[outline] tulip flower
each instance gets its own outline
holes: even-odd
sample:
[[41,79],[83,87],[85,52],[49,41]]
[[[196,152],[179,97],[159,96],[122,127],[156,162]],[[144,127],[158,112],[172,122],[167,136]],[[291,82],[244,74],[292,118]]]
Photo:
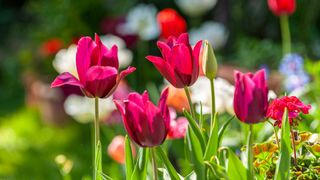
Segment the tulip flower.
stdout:
[[157,14],[158,25],[159,24],[161,32],[160,35],[160,37],[166,39],[171,36],[178,36],[183,33],[187,32],[187,27],[186,22],[183,17],[178,14],[174,9],[167,8],[162,10]]
[[197,44],[192,49],[189,43],[189,37],[187,33],[185,33],[180,35],[177,39],[171,35],[166,43],[158,40],[157,45],[160,50],[162,54],[162,58],[154,56],[147,56],[146,58],[151,62],[152,62],[157,69],[174,87],[179,88],[183,88],[187,86],[191,86],[197,79],[199,75],[199,58],[202,41],[197,42]]
[[295,12],[296,4],[295,0],[268,0],[268,5],[270,9],[274,14],[278,16],[285,15],[290,15]]
[[119,101],[114,101],[116,105],[122,116],[125,128],[128,134],[133,141],[137,144],[142,147],[152,147],[157,146],[162,144],[167,136],[170,128],[170,115],[169,110],[166,104],[168,93],[167,87],[161,94],[159,102],[157,107],[149,100],[149,96],[147,90],[141,95],[137,93],[130,93],[127,100]]
[[110,96],[115,90],[121,79],[135,70],[135,67],[130,67],[120,73],[118,71],[119,63],[117,54],[118,50],[117,46],[114,46],[110,49],[109,49],[103,45],[98,35],[96,33],[94,42],[90,37],[83,37],[79,40],[77,49],[76,58],[76,64],[77,72],[79,79],[78,79],[69,72],[65,72],[61,74],[52,82],[51,87],[58,87],[66,85],[70,85],[79,87],[87,97],[94,97],[105,98]]
[[267,111],[268,105],[268,90],[267,83],[265,77],[265,69],[257,71],[255,75],[251,73],[244,74],[236,70],[234,74],[235,82],[234,105],[234,109],[235,113],[239,120],[246,123],[251,124],[258,123],[264,120]]

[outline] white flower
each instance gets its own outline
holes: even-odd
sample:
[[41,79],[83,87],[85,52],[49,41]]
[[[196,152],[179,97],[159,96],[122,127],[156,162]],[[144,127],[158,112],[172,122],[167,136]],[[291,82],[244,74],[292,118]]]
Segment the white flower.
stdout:
[[106,34],[108,35],[100,36],[100,38],[102,42],[107,48],[111,48],[114,44],[115,45],[118,47],[118,54],[119,64],[120,68],[126,67],[130,65],[132,61],[133,57],[133,56],[132,52],[128,49],[126,47],[125,41],[119,37],[111,34]]
[[61,73],[65,72],[69,72],[76,77],[78,77],[77,71],[76,68],[76,56],[77,46],[73,44],[71,45],[70,45],[68,49],[61,49],[56,55],[54,60],[53,61],[53,66],[57,72]]
[[[72,117],[77,121],[81,123],[86,123],[91,122],[93,121],[95,104],[94,99],[85,97],[84,96],[74,95],[69,95],[64,104],[64,108],[66,113]],[[99,112],[100,120],[106,117],[111,114],[112,111],[116,109],[116,108],[112,100],[112,98],[105,98],[103,99],[99,99]]]
[[228,38],[228,32],[225,26],[221,23],[216,22],[212,21],[208,21],[204,23],[197,29],[191,29],[189,35],[190,33],[190,40],[191,44],[196,44],[199,40],[203,40],[205,39],[209,41],[212,45],[214,49],[219,49],[223,47],[226,43]]
[[203,14],[213,8],[217,2],[217,0],[176,0],[177,5],[181,8],[183,12],[191,16],[199,16]]
[[139,35],[140,38],[144,40],[149,40],[154,39],[158,36],[160,32],[156,17],[157,13],[157,9],[152,5],[140,4],[135,7],[128,12],[126,19],[126,23],[119,25],[117,29],[118,32],[125,35],[128,34],[135,34]]
[[[78,77],[77,71],[76,68],[76,59],[77,45],[71,44],[68,49],[61,49],[56,55],[54,60],[53,61],[53,66],[57,72],[61,73],[65,72],[69,72],[76,77]],[[126,67],[131,64],[133,56],[131,50],[127,49],[124,40],[117,36],[109,34],[109,35],[100,36],[100,38],[102,42],[106,47],[110,49],[114,44],[118,47],[118,51],[119,67],[121,68]]]
[[[218,113],[222,113],[227,112],[231,114],[234,114],[233,109],[233,101],[234,87],[230,83],[225,80],[221,78],[218,78],[214,80],[215,92],[215,102],[216,110]],[[192,101],[198,103],[202,102],[203,108],[203,113],[211,113],[211,95],[210,80],[205,77],[199,77],[195,84],[191,87],[192,97]],[[201,109],[197,106],[197,110]]]

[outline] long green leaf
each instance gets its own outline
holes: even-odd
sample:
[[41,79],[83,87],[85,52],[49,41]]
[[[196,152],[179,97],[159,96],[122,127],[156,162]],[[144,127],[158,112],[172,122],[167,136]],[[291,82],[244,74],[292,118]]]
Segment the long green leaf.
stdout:
[[165,165],[167,170],[169,174],[171,179],[176,180],[180,180],[180,179],[177,172],[169,160],[167,156],[160,146],[159,146],[155,148],[156,150],[157,155],[160,156],[160,157]]
[[275,176],[274,176],[276,180],[288,180],[290,177],[290,168],[291,154],[290,156],[292,149],[291,151],[290,138],[290,126],[288,118],[288,112],[286,108],[283,116],[281,128],[281,135],[280,148],[280,152],[279,159],[277,164]]
[[196,123],[195,121],[189,113],[185,110],[183,110],[183,112],[188,121],[190,126],[198,140],[200,144],[200,148],[203,153],[205,149],[205,142],[203,136],[199,127]]
[[129,180],[130,180],[133,172],[134,167],[133,162],[133,157],[132,153],[131,144],[129,139],[127,135],[126,134],[125,141],[125,154],[126,170],[126,179]]
[[95,178],[98,180],[102,180],[102,168],[101,153],[101,143],[99,140],[96,145],[95,160],[96,158],[95,166],[97,169],[98,174],[100,174]]
[[149,157],[149,149],[147,148],[140,148],[138,159],[135,165],[131,178],[131,180],[144,180],[146,179],[147,171],[147,164]]
[[240,159],[236,156],[232,150],[228,148],[228,158],[227,169],[227,173],[229,177],[229,179],[234,180],[232,179],[242,180],[246,180],[246,176],[247,172],[246,168],[245,168]]
[[221,127],[219,130],[218,135],[218,144],[220,147],[222,139],[224,132],[229,125],[232,120],[233,120],[235,116],[233,116],[227,120]]
[[209,161],[212,156],[216,156],[217,155],[218,143],[218,124],[216,116],[217,118],[217,114],[216,112],[214,116],[212,116],[211,122],[211,126],[209,139],[206,148],[204,158],[205,161]]
[[190,152],[191,157],[191,161],[194,166],[195,172],[197,176],[197,179],[204,179],[205,177],[205,168],[203,160],[203,154],[202,152],[200,143],[198,139],[193,131],[189,126],[187,132],[186,136],[187,142],[186,147],[187,147],[189,152]]

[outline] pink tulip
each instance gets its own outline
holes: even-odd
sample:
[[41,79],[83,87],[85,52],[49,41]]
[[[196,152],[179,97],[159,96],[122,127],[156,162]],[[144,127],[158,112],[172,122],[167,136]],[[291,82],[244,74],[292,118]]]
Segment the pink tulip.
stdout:
[[183,88],[186,86],[191,86],[197,79],[199,75],[199,57],[202,41],[199,41],[192,49],[189,43],[189,38],[187,33],[182,33],[177,39],[172,36],[169,37],[167,43],[159,41],[158,40],[157,45],[160,50],[162,54],[162,58],[155,56],[147,56],[146,58],[154,64],[157,69],[174,87],[179,88]]
[[170,124],[170,130],[168,134],[168,138],[171,139],[178,139],[183,138],[185,137],[188,126],[188,120],[184,117],[180,117],[176,119],[171,119]]
[[78,79],[68,72],[65,72],[61,74],[52,82],[51,87],[59,87],[65,85],[70,85],[79,87],[87,97],[94,97],[105,98],[110,96],[115,90],[121,79],[135,70],[135,67],[129,67],[125,70],[120,73],[119,74],[118,69],[119,65],[117,52],[118,54],[117,46],[114,45],[110,50],[102,44],[98,35],[96,33],[94,42],[90,37],[82,37],[78,42],[76,57],[76,63],[78,75],[79,79]]
[[163,143],[168,133],[170,126],[170,114],[166,102],[168,94],[168,89],[165,89],[161,94],[159,102],[157,107],[149,100],[149,96],[146,90],[142,95],[135,93],[130,93],[127,100],[120,101],[114,100],[115,103],[122,116],[125,128],[128,134],[135,143],[142,147],[150,147],[157,146]]
[[254,74],[250,73],[244,74],[236,70],[234,74],[235,82],[234,105],[234,109],[235,113],[239,120],[243,122],[251,124],[256,123],[263,121],[267,111],[268,105],[268,88],[267,83],[265,77],[265,70],[259,70]]

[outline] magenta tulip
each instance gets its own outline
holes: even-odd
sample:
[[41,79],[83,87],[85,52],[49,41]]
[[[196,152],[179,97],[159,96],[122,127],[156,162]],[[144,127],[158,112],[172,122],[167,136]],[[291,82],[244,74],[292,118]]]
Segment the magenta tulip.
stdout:
[[117,46],[114,46],[110,49],[103,45],[98,35],[96,33],[94,42],[90,37],[82,37],[78,42],[76,57],[76,66],[79,79],[75,77],[71,74],[69,72],[65,72],[61,74],[52,82],[51,87],[58,87],[66,85],[70,85],[79,87],[87,97],[94,97],[105,98],[110,96],[115,90],[121,79],[136,70],[134,67],[129,67],[125,70],[120,73],[118,71],[119,64],[117,52],[118,53]]
[[159,41],[158,40],[157,45],[161,52],[162,57],[152,56],[145,57],[152,62],[157,69],[174,87],[179,88],[183,88],[187,86],[191,86],[197,79],[199,75],[199,57],[202,41],[198,42],[193,49],[191,47],[189,43],[189,38],[187,33],[182,33],[177,39],[173,36],[169,37],[167,43]]
[[256,123],[263,121],[266,115],[267,110],[268,106],[268,88],[267,84],[264,70],[259,70],[254,75],[251,73],[244,74],[236,70],[234,74],[235,82],[234,105],[234,109],[235,113],[239,120],[243,122],[251,124]]
[[168,93],[168,89],[165,89],[161,94],[159,102],[157,107],[149,100],[149,96],[147,90],[141,95],[137,93],[130,93],[127,100],[122,101],[114,101],[118,109],[122,115],[123,122],[126,130],[128,134],[135,143],[142,147],[150,147],[157,146],[163,143],[167,135],[170,128],[170,115],[169,110],[166,104]]

